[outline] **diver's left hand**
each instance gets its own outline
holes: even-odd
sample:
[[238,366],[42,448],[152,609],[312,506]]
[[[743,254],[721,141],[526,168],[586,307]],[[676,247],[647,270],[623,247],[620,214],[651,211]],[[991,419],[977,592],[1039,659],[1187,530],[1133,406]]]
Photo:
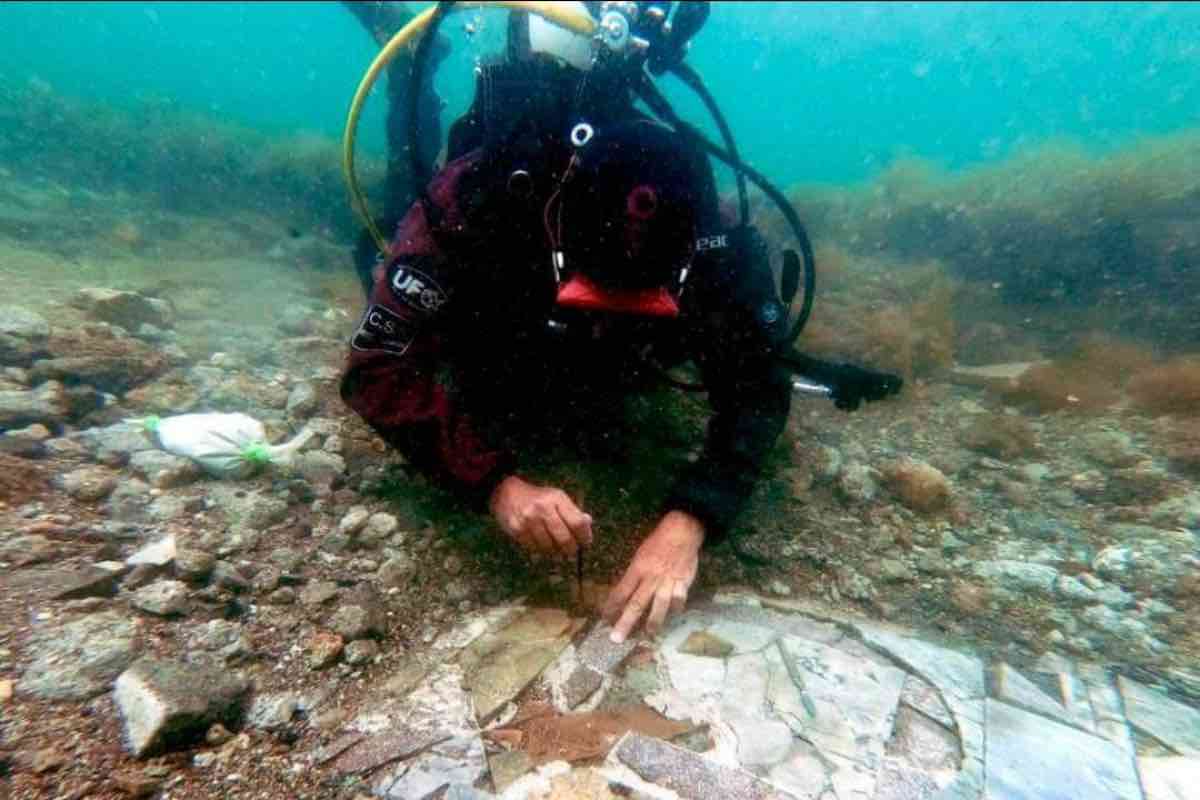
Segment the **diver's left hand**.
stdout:
[[647,612],[646,629],[652,636],[660,630],[668,614],[683,611],[689,590],[697,574],[699,552],[704,538],[703,526],[697,519],[683,512],[673,511],[665,515],[650,535],[643,541],[621,580],[610,593],[602,615],[614,628],[610,638],[616,643],[623,642],[635,628]]

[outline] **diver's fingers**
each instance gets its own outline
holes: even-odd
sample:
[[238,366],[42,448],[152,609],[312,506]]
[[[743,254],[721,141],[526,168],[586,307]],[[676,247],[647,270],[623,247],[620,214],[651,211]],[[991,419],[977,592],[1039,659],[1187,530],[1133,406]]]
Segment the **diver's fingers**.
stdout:
[[657,635],[661,630],[671,606],[672,602],[674,587],[677,581],[668,577],[663,577],[659,581],[654,594],[651,608],[645,624],[646,632],[652,636]]
[[641,581],[641,573],[635,565],[631,565],[626,571],[617,585],[610,590],[601,616],[611,625],[615,625],[618,617],[628,601],[638,587]]
[[592,544],[592,517],[572,505],[560,505],[556,507],[557,514],[570,532],[574,540],[579,546],[588,547]]
[[650,607],[658,582],[650,577],[640,583],[639,587],[627,604],[610,637],[615,643],[621,643],[631,634],[644,614]]
[[545,517],[543,521],[546,530],[554,545],[554,552],[568,560],[574,560],[577,549],[577,543],[572,533],[556,511],[552,510]]
[[679,580],[674,580],[670,603],[670,614],[678,614],[683,612],[686,604],[689,588],[688,584]]

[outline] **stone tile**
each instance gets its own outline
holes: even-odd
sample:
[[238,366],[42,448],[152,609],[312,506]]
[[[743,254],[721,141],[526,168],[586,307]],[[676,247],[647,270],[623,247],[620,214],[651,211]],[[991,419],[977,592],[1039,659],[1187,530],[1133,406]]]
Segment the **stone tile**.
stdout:
[[750,768],[769,768],[785,761],[788,757],[795,741],[791,728],[783,722],[765,719],[755,716],[744,716],[732,717],[726,716],[725,721],[733,731],[737,739],[737,759],[741,765]]
[[772,708],[798,735],[814,744],[826,756],[836,755],[866,764],[877,763],[883,754],[884,741],[890,736],[906,674],[898,669],[880,666],[854,658],[833,647],[791,637],[785,637],[765,655],[771,674],[768,698]]
[[901,702],[911,707],[947,727],[953,729],[955,725],[952,715],[936,688],[916,675],[908,675],[901,696]]
[[603,685],[603,675],[590,667],[581,664],[577,666],[563,684],[565,703],[568,709],[574,709],[590,697]]
[[727,660],[724,681],[720,701],[720,706],[724,714],[734,716],[759,716],[764,718],[768,717],[767,696],[771,675],[766,658],[761,654],[754,653],[731,658]]
[[867,765],[855,760],[831,754],[825,754],[825,758],[830,768],[830,782],[837,800],[873,800],[877,788],[878,778],[874,765]]
[[531,609],[498,631],[482,636],[462,651],[459,661],[465,673],[464,685],[471,693],[479,721],[488,719],[505,704],[517,696],[535,678],[558,657],[582,623],[558,609]]
[[602,674],[611,673],[637,646],[637,640],[629,639],[619,644],[613,643],[609,637],[613,628],[605,623],[598,623],[580,644],[578,650],[578,658],[579,662]]
[[377,796],[394,800],[416,800],[428,797],[446,786],[472,787],[487,771],[486,757],[472,708],[471,697],[464,688],[461,669],[456,665],[442,665],[404,700],[374,701],[372,705],[349,722],[334,744],[316,756],[332,762],[333,769],[349,774],[383,766],[372,781],[372,790]]
[[947,785],[959,770],[962,757],[958,737],[950,730],[908,707],[901,707],[898,712],[892,737],[886,743],[885,752],[894,759],[928,774],[940,785]]
[[1089,701],[1098,720],[1108,719],[1113,720],[1124,720],[1120,695],[1110,674],[1101,667],[1094,665],[1079,665],[1079,677],[1083,681]]
[[1167,757],[1163,758],[1138,758],[1138,764],[1146,800],[1188,800],[1196,797],[1197,788],[1200,784],[1200,759],[1189,757]]
[[767,778],[772,784],[805,800],[821,800],[827,797],[832,797],[833,790],[826,762],[817,750],[809,743],[798,740],[789,757],[772,768],[767,774]]
[[939,791],[935,796],[935,800],[982,800],[984,787],[984,765],[982,760],[968,757],[964,761],[963,768],[949,785]]
[[703,617],[690,612],[681,618],[681,622],[666,635],[658,649],[658,655],[672,686],[686,700],[696,702],[706,697],[714,697],[720,694],[724,685],[726,661],[680,653],[678,648],[692,632],[702,629],[707,623]]
[[1090,800],[1138,800],[1142,797],[1132,762],[1127,753],[1108,741],[994,700],[988,700],[986,705],[987,725],[987,763],[985,780],[988,800],[1054,800],[1058,798],[1086,798]]
[[494,790],[502,793],[513,783],[531,770],[532,766],[532,761],[526,753],[520,750],[504,751],[489,756],[489,765],[491,778]]
[[1155,738],[1180,755],[1200,756],[1200,711],[1170,698],[1164,693],[1150,688],[1129,679],[1122,675],[1117,682],[1123,700],[1126,717],[1135,728]]
[[998,699],[1027,711],[1051,718],[1067,724],[1076,724],[1074,719],[1060,700],[1049,695],[1014,668],[1004,663],[994,664],[991,671],[993,695]]
[[876,792],[873,800],[933,800],[939,790],[937,783],[926,773],[895,759],[885,758],[878,773]]
[[621,739],[610,753],[609,759],[627,767],[643,780],[691,800],[796,800],[797,796],[759,779],[746,771],[726,766],[695,753],[646,736],[630,733]]
[[983,665],[979,658],[924,641],[907,637],[887,629],[872,624],[860,623],[855,627],[865,643],[883,652],[910,671],[914,672],[940,690],[949,703],[949,695],[964,700],[977,699],[985,696]]
[[433,650],[458,650],[466,647],[487,632],[498,629],[507,624],[525,609],[521,606],[501,606],[480,611],[469,616],[461,623],[451,630],[444,633],[435,640],[432,646]]
[[1096,717],[1089,699],[1086,684],[1075,674],[1067,672],[1057,672],[1056,676],[1064,705],[1067,709],[1069,714],[1076,724],[1085,730],[1096,732]]
[[719,595],[710,602],[694,605],[693,609],[717,619],[758,627],[779,635],[790,635],[830,644],[843,638],[843,633],[832,623],[818,620],[806,615],[802,611],[775,610],[763,607],[758,598],[751,596],[753,603],[739,602],[735,599],[728,602]]

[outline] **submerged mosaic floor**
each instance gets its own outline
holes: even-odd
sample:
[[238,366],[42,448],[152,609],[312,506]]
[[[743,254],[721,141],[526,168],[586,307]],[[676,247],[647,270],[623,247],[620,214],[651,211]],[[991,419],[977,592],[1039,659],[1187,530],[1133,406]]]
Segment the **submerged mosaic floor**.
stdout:
[[489,611],[435,643],[432,652],[389,679],[385,701],[360,710],[330,742],[311,756],[314,765],[335,770],[381,798],[530,798],[534,797],[795,798],[802,800],[1066,800],[1183,800],[1200,778],[1200,711],[1155,689],[1095,667],[1050,657],[1023,671],[871,622],[831,618],[818,608],[786,608],[749,595],[726,595],[686,612],[655,643],[612,645],[602,625],[583,633],[585,623],[557,610],[508,607]]

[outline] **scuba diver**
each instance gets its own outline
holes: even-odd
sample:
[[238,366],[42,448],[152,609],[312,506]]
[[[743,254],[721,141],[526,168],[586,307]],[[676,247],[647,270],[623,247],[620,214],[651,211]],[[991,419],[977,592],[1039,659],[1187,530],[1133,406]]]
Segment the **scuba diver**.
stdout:
[[[643,623],[651,635],[686,602],[703,549],[726,538],[786,422],[794,389],[824,394],[848,410],[899,391],[899,379],[844,364],[824,364],[789,348],[811,307],[814,280],[811,247],[790,206],[784,210],[799,238],[803,257],[787,250],[778,287],[766,243],[746,218],[744,177],[749,176],[779,203],[780,193],[737,158],[731,137],[719,148],[677,117],[649,82],[649,72],[675,71],[704,86],[682,63],[686,45],[707,18],[708,3],[682,3],[668,24],[671,2],[540,4],[577,8],[595,23],[591,36],[569,31],[525,10],[511,12],[505,56],[476,70],[476,94],[470,110],[449,129],[446,164],[430,178],[374,264],[368,306],[353,336],[340,391],[345,402],[416,468],[489,513],[509,539],[527,551],[577,560],[594,539],[590,510],[556,486],[540,485],[524,473],[517,455],[539,433],[562,440],[586,430],[603,432],[619,427],[620,398],[672,379],[665,370],[692,360],[713,411],[700,457],[682,466],[659,509],[659,518],[608,597],[603,613],[621,642]],[[721,208],[709,154],[733,164],[739,177],[740,220]],[[454,4],[438,3],[412,56],[417,82],[441,19]],[[428,171],[419,145],[409,149],[412,176]],[[791,321],[792,301],[801,282],[805,290],[801,313]],[[644,99],[659,119],[640,111],[634,99]]]

